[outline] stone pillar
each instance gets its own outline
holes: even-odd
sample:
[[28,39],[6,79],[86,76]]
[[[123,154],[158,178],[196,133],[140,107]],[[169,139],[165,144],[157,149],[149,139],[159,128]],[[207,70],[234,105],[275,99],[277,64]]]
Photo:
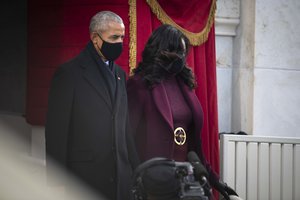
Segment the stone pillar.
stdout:
[[252,134],[253,130],[253,85],[254,80],[253,76],[254,66],[254,55],[255,23],[255,0],[242,0],[240,6],[241,12],[240,19],[240,24],[237,29],[237,35],[234,39],[233,44],[233,57],[232,92],[232,119],[231,123],[233,132],[244,131],[249,134]]
[[233,41],[237,34],[236,29],[240,22],[240,0],[217,0],[217,9],[215,21],[216,41],[216,53],[217,75],[217,82],[218,106],[219,132],[231,132],[232,93],[232,74],[233,64],[232,60],[233,54]]

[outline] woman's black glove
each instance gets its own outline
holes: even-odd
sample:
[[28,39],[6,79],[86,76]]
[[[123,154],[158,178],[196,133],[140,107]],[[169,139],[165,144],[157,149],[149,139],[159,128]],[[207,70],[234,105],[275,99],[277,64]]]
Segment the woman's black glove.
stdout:
[[238,196],[238,194],[234,191],[236,190],[234,190],[225,183],[221,181],[213,181],[212,186],[217,190],[218,190],[226,200],[230,200],[230,199],[229,195],[233,195]]

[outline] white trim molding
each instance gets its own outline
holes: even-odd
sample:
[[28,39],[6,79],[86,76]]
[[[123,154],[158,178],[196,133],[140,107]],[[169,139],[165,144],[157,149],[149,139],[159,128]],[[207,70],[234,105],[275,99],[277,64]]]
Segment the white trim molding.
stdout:
[[236,36],[236,29],[240,22],[240,20],[236,18],[222,18],[216,17],[215,20],[215,28],[216,36]]

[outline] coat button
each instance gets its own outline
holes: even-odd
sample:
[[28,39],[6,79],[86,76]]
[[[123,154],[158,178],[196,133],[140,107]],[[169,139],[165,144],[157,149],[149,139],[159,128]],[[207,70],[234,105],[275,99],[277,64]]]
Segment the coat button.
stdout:
[[114,178],[112,177],[108,180],[112,183],[114,182]]

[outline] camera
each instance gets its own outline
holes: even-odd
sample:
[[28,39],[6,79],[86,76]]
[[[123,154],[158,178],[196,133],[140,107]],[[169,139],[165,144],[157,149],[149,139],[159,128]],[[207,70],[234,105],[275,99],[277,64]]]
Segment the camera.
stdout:
[[196,180],[192,164],[188,162],[176,162],[173,160],[162,158],[157,157],[146,161],[137,167],[134,173],[133,178],[133,184],[131,192],[133,200],[208,200],[209,198],[205,190],[212,188],[207,188],[208,183],[204,188],[203,182]]

